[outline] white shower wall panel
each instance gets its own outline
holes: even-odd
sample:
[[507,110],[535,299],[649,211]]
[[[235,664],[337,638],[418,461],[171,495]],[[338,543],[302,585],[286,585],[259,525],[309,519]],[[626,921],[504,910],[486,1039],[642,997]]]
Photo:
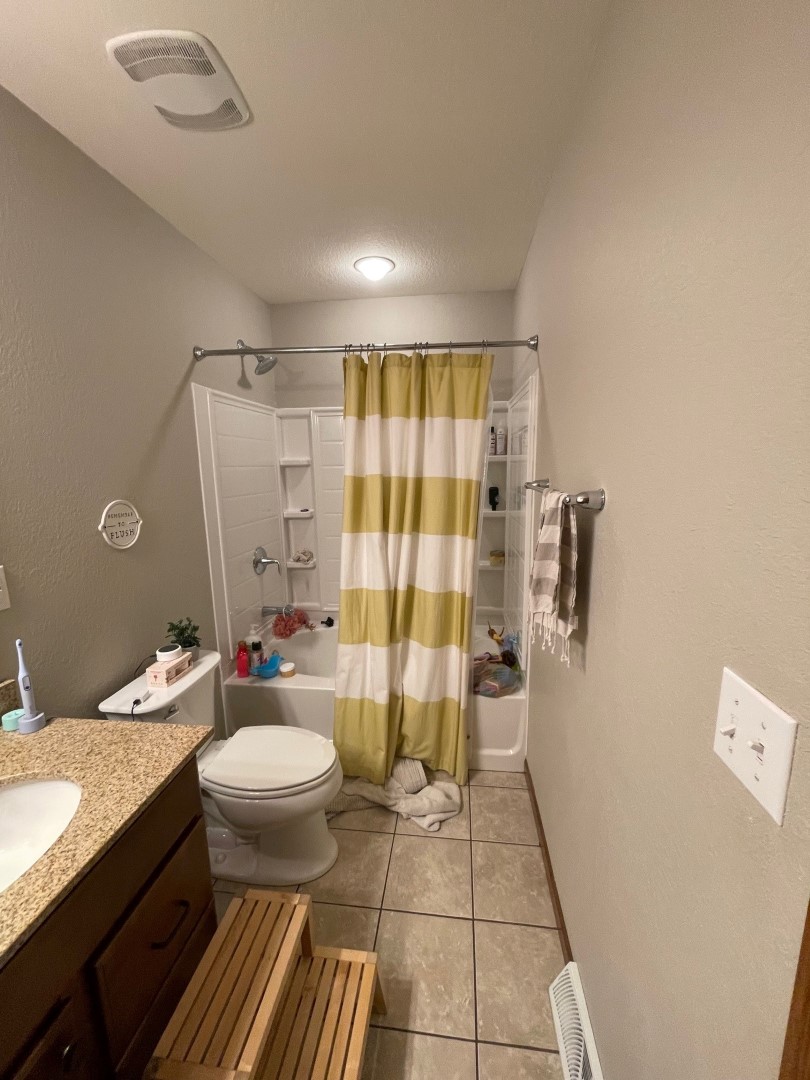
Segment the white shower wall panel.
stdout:
[[261,605],[282,603],[284,596],[284,581],[273,569],[261,576],[255,574],[252,566],[253,552],[257,546],[264,546],[271,557],[282,558],[280,514],[276,473],[277,456],[274,412],[270,409],[234,399],[211,401],[213,444],[220,538],[227,600],[230,656],[234,655],[237,641],[248,634],[252,625],[261,621]]
[[341,410],[317,411],[313,416],[316,463],[315,473],[317,494],[317,524],[322,607],[326,611],[337,611],[339,606],[341,545],[343,512],[344,450],[344,425]]

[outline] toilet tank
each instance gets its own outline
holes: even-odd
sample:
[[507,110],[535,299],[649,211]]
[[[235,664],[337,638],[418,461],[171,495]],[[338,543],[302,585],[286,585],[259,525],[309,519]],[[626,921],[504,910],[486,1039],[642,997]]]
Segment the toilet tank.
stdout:
[[[142,721],[205,725],[213,727],[215,714],[215,685],[220,656],[218,652],[211,650],[200,650],[199,656],[189,673],[181,678],[171,687],[164,689],[150,688],[149,697],[143,702],[143,697],[147,690],[146,674],[138,677],[100,703],[99,710],[109,719],[137,719]],[[135,699],[140,699],[142,704],[133,706]]]

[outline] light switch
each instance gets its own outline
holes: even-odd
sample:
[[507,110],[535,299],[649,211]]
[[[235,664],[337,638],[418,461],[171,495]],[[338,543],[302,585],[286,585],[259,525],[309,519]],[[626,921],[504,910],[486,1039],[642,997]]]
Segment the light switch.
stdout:
[[714,751],[757,799],[780,826],[783,822],[797,729],[796,721],[729,669],[724,668],[720,694],[714,743]]
[[10,609],[11,603],[7,585],[4,567],[0,564],[0,611]]

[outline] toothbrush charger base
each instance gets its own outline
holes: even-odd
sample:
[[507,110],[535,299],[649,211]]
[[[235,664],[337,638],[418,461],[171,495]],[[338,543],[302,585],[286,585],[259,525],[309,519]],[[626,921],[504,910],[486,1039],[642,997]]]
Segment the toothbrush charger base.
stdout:
[[27,734],[36,732],[44,728],[46,721],[44,712],[39,712],[31,717],[21,717],[18,723],[18,730],[20,734]]

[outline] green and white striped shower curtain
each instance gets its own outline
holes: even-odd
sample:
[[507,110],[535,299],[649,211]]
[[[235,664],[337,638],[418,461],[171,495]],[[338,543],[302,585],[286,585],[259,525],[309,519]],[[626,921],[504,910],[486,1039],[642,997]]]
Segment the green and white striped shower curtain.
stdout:
[[465,782],[467,770],[466,723],[480,488],[484,456],[492,355],[414,355],[370,353],[367,363],[357,354],[345,358],[345,473],[338,658],[336,675],[335,740],[344,772],[380,783],[390,774],[394,756],[414,757]]

